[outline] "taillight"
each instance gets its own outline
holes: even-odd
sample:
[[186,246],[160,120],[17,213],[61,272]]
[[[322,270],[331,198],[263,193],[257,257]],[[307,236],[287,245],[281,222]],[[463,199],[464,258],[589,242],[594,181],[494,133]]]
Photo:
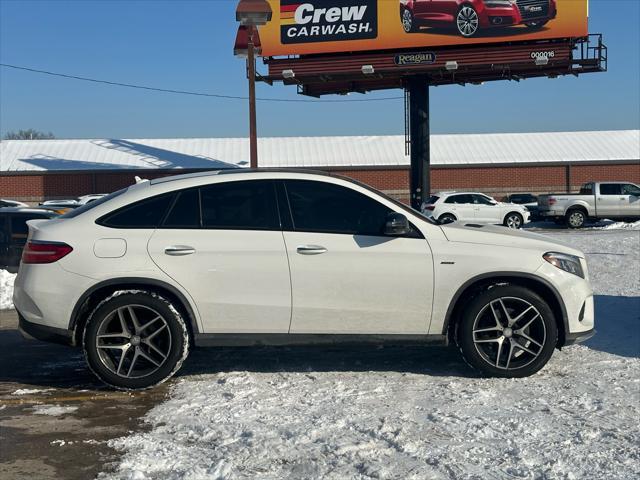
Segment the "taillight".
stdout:
[[551,205],[553,205],[557,203],[557,200],[555,198],[551,197],[548,200],[548,204]]
[[429,211],[434,211],[435,207],[435,205],[429,205],[431,206],[426,206],[425,209]]
[[44,264],[53,263],[61,259],[73,251],[72,247],[64,243],[58,242],[29,241],[23,251],[22,258],[22,262],[26,264]]

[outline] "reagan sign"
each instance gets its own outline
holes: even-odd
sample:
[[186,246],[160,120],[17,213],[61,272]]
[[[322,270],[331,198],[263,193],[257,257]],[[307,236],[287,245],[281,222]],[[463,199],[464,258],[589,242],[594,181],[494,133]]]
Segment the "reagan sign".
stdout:
[[579,38],[587,35],[588,0],[323,0],[268,0],[274,13],[272,21],[259,29],[263,55],[268,56],[432,47],[562,38]]

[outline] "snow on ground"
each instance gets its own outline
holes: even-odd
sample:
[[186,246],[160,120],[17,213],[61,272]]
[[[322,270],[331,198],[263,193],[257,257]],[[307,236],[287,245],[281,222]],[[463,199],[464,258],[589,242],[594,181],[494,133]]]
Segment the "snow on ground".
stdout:
[[13,286],[16,275],[12,274],[5,270],[0,269],[0,310],[13,308],[12,298],[13,292]]
[[33,407],[33,413],[37,415],[58,416],[66,415],[75,411],[80,407],[74,406],[46,405],[37,405]]
[[640,336],[640,284],[640,231],[600,231],[596,232],[552,232],[552,236],[586,251],[597,300],[597,336],[585,346],[572,346],[555,353],[549,365],[531,379],[479,379],[451,349],[395,348],[354,348],[220,349],[194,352],[183,377],[173,385],[168,401],[153,408],[144,419],[148,427],[141,432],[109,442],[124,455],[114,472],[101,474],[100,479],[382,478],[414,479],[545,478],[571,479],[590,478],[625,479],[640,477]]
[[25,388],[27,389],[20,389],[16,390],[11,394],[18,396],[31,395],[39,393],[44,393],[49,392],[55,390],[53,389],[31,389]]
[[601,228],[607,230],[618,230],[620,229],[633,230],[637,231],[640,230],[640,221],[638,221],[631,223],[619,222],[607,223],[601,226],[597,226],[594,228]]

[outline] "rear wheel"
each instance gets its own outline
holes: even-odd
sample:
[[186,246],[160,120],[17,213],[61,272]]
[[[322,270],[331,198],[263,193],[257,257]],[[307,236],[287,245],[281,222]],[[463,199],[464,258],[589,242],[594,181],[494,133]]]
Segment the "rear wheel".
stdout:
[[458,330],[458,344],[466,361],[472,366],[486,375],[500,377],[527,377],[539,371],[549,360],[557,343],[558,331],[554,315],[544,300],[535,293],[523,287],[506,285],[489,288],[473,299],[464,312]]
[[448,224],[457,221],[456,217],[454,215],[450,214],[443,214],[438,219],[441,224]]
[[520,229],[524,223],[522,215],[516,212],[510,212],[505,218],[503,224],[508,227],[514,229]]
[[166,299],[152,292],[140,291],[122,291],[115,293],[101,302],[91,314],[86,325],[83,338],[83,348],[86,360],[93,373],[105,383],[118,389],[135,390],[148,388],[164,382],[178,370],[188,355],[189,339],[186,324],[176,308]]
[[565,219],[568,227],[574,229],[582,228],[586,222],[587,216],[585,212],[581,210],[570,210],[566,215]]

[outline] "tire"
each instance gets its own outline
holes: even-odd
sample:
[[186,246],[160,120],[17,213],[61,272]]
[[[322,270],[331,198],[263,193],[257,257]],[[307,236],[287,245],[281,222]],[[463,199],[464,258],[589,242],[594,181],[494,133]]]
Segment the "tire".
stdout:
[[101,381],[114,388],[124,390],[138,390],[150,388],[164,382],[177,372],[188,355],[189,347],[189,334],[185,322],[180,314],[170,301],[153,292],[135,290],[115,292],[98,304],[89,317],[84,331],[82,344],[86,362],[91,370]]
[[586,214],[583,210],[577,209],[568,211],[565,218],[566,225],[572,229],[577,229],[581,228],[585,225],[587,218]]
[[469,5],[463,5],[458,11],[455,21],[457,30],[460,35],[466,38],[470,38],[477,34],[479,27],[479,18],[475,9]]
[[546,302],[534,292],[523,287],[512,285],[499,285],[485,290],[473,299],[464,310],[457,331],[457,342],[464,358],[471,366],[486,376],[509,378],[517,378],[526,377],[534,374],[544,367],[551,357],[558,341],[558,329],[554,315]]
[[516,212],[511,212],[506,215],[502,225],[506,226],[512,229],[521,229],[524,223],[524,220],[522,215]]
[[457,220],[455,216],[451,214],[442,214],[438,219],[438,221],[442,224],[447,224],[456,222]]
[[533,29],[535,30],[540,29],[545,26],[548,22],[550,20],[544,20],[540,21],[526,22],[525,24],[528,28]]
[[419,27],[415,18],[411,10],[405,7],[401,12],[401,22],[405,33],[413,33],[418,31]]

